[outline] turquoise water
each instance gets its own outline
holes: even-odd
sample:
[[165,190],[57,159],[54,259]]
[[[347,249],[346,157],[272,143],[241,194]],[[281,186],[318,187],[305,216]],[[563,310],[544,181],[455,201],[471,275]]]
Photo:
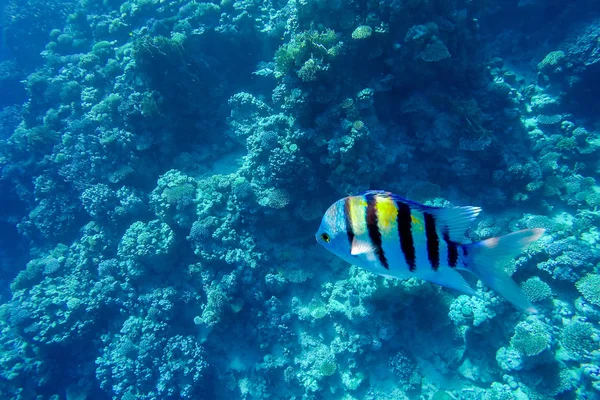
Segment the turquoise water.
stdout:
[[[340,0],[227,0],[208,2],[192,0],[0,0],[0,399],[169,399],[444,399],[527,400],[600,398],[600,187],[597,181],[600,170],[600,6],[594,1]],[[315,243],[315,235],[325,210],[338,198],[379,188],[431,206],[480,206],[484,210],[465,233],[464,244],[531,228],[546,228],[546,235],[505,266],[539,313],[521,312],[471,276],[467,278],[478,294],[471,297],[418,279],[386,279],[345,263]]]

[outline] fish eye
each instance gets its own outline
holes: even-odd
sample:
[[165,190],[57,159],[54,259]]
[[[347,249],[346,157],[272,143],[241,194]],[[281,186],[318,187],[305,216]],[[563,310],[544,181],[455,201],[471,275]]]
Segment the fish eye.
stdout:
[[322,233],[321,236],[321,238],[324,242],[329,243],[331,239],[329,235],[330,234],[324,233]]

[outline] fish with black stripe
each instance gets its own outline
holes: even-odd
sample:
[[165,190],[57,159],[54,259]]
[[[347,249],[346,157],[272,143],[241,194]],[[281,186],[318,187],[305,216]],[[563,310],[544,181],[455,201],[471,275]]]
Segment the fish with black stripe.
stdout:
[[336,202],[326,211],[316,236],[317,241],[331,252],[346,261],[382,276],[400,279],[416,277],[471,295],[477,294],[458,271],[467,271],[474,274],[484,283],[518,308],[531,312],[536,311],[521,289],[503,270],[504,264],[519,254],[544,233],[544,229],[527,229],[511,233],[505,236],[487,239],[476,243],[464,244],[460,243],[464,233],[481,211],[479,207],[455,207],[443,208],[426,206],[385,191],[369,191],[360,195],[347,197]]

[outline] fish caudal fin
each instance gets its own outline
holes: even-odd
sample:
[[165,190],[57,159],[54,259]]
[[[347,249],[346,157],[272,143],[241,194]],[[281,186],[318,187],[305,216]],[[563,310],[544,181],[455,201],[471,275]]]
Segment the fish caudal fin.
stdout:
[[473,273],[486,285],[495,291],[519,309],[534,313],[537,312],[520,287],[504,272],[504,265],[518,255],[530,245],[541,237],[545,230],[537,228],[518,231],[504,236],[487,239],[473,244],[463,245],[467,253],[467,268]]

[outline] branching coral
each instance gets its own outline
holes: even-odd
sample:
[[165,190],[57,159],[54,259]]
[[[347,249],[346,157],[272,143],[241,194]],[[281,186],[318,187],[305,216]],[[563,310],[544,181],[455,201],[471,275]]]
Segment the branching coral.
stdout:
[[550,348],[552,337],[548,326],[534,317],[530,317],[527,321],[523,321],[516,326],[514,335],[511,339],[511,346],[525,356],[535,356]]
[[549,299],[552,295],[552,291],[549,285],[543,281],[538,277],[532,277],[526,281],[522,284],[522,288],[528,298],[533,302],[538,302],[543,301]]
[[563,329],[560,341],[563,347],[568,350],[568,352],[579,359],[589,358],[592,351],[599,350],[600,348],[598,332],[591,323],[574,320],[569,323],[567,323]]
[[161,220],[171,222],[183,227],[190,228],[196,216],[195,210],[197,191],[197,184],[196,180],[181,173],[175,170],[170,170],[158,179],[157,186],[150,195],[150,205],[156,214]]
[[589,274],[578,281],[577,280],[576,286],[579,291],[587,301],[596,306],[600,306],[600,275],[596,274]]
[[[340,52],[342,48],[342,44],[333,30],[329,29],[322,32],[314,30],[305,31],[298,34],[293,35],[291,40],[286,44],[280,47],[275,54],[275,73],[276,77],[282,77],[294,71],[300,73],[296,68],[303,67],[310,59],[314,66],[314,72],[310,73],[316,77],[316,74],[329,70],[329,64]],[[321,60],[318,66],[316,59]],[[302,74],[306,75],[306,71]]]
[[119,335],[115,337],[105,336],[106,346],[97,361],[97,377],[105,390],[120,399],[128,399],[133,397],[194,399],[206,392],[201,389],[207,364],[204,358],[204,351],[192,336],[176,335],[156,335],[165,327],[146,319],[132,317],[124,322]]
[[139,277],[144,275],[147,267],[155,271],[159,271],[167,269],[170,265],[167,257],[174,251],[175,239],[174,231],[165,223],[158,220],[153,220],[148,223],[144,223],[139,221],[132,224],[125,233],[119,244],[118,253],[120,257],[128,262],[128,275],[132,277]]

